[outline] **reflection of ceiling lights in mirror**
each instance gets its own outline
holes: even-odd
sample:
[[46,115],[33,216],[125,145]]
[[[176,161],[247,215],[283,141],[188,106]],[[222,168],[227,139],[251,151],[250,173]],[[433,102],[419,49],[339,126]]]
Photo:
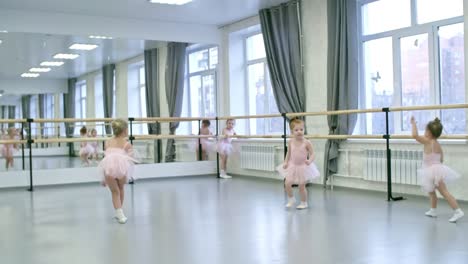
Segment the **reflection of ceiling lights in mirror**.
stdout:
[[2,44],[2,40],[0,40],[0,44]]
[[80,44],[76,43],[72,45],[68,48],[74,50],[88,50],[86,51],[92,50],[98,47],[98,45],[92,44]]
[[8,31],[6,30],[0,30],[0,33],[8,33]]
[[40,74],[36,73],[25,73],[21,74],[21,77],[26,78],[36,78],[40,76]]
[[50,68],[32,68],[28,70],[31,72],[48,72],[52,69]]
[[61,66],[65,63],[62,61],[45,61],[41,63],[40,62],[40,66],[52,67],[56,67]]
[[77,54],[64,54],[61,53],[54,55],[53,59],[67,59],[72,60],[77,58],[80,56]]
[[0,97],[3,96],[4,92],[4,90],[0,90]]
[[94,39],[113,39],[112,37],[104,36],[94,35],[90,35],[89,38]]
[[190,2],[192,2],[192,0],[148,0],[149,2],[154,3],[161,4],[178,5],[182,5],[186,4]]

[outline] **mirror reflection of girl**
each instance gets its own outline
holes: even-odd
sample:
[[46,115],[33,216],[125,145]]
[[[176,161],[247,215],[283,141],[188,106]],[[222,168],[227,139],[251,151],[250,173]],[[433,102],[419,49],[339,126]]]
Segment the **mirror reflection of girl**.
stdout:
[[[3,144],[1,148],[1,152],[3,157],[4,157],[6,162],[5,164],[6,170],[13,167],[14,165],[14,161],[13,154],[14,150],[17,150],[18,148],[16,143],[9,143],[7,144]],[[11,127],[7,129],[7,133],[6,135],[2,137],[2,139],[7,140],[15,140],[17,136],[17,130],[13,127]]]
[[226,127],[223,129],[222,134],[224,137],[218,144],[217,149],[221,159],[221,163],[220,166],[221,168],[220,177],[224,179],[232,178],[232,177],[226,174],[226,170],[228,157],[232,152],[232,138],[226,136],[231,136],[236,135],[235,130],[234,132],[235,120],[233,119],[227,119],[226,122]]
[[[88,142],[91,148],[90,149],[91,151],[89,156],[90,158],[95,160],[96,162],[98,159],[98,153],[99,149],[98,148],[99,144],[98,141],[94,141],[92,142]],[[97,130],[93,128],[93,130],[92,128],[89,134],[89,137],[94,138],[98,137],[97,136]]]
[[[199,153],[199,147],[201,144],[201,152],[202,150],[201,160],[208,160],[208,153],[211,147],[211,143],[210,143],[208,138],[200,138],[199,140],[200,144],[197,144],[196,149],[197,160],[200,160]],[[199,135],[212,135],[212,133],[209,128],[210,128],[210,124],[211,124],[209,120],[202,120],[202,125],[199,131]]]
[[[79,153],[82,163],[82,164],[87,166],[90,164],[89,159],[89,157],[92,151],[92,149],[91,145],[87,142],[81,142],[80,145],[80,149]],[[83,126],[80,130],[80,136],[83,138],[87,138],[87,130],[86,126]]]

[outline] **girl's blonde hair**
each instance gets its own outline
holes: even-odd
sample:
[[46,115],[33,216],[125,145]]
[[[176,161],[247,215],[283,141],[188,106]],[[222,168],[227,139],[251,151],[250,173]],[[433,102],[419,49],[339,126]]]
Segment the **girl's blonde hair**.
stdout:
[[94,128],[92,129],[91,129],[89,133],[92,134],[94,132],[98,133],[96,132],[98,131]]
[[304,124],[304,121],[299,118],[300,117],[295,117],[291,119],[289,123],[290,128],[291,132],[293,130],[295,125],[302,124]]
[[122,134],[127,127],[128,125],[126,121],[122,119],[117,119],[113,121],[112,120],[111,127],[112,125],[113,134],[116,136],[118,136]]
[[438,138],[439,138],[441,134],[443,129],[443,125],[441,124],[440,119],[436,117],[433,121],[431,121],[427,124],[426,129],[431,133],[433,137]]
[[10,135],[14,135],[16,132],[16,128],[14,127],[9,127],[7,130],[7,134]]
[[226,124],[230,121],[232,121],[233,124],[235,124],[235,120],[233,119],[228,119],[226,120]]

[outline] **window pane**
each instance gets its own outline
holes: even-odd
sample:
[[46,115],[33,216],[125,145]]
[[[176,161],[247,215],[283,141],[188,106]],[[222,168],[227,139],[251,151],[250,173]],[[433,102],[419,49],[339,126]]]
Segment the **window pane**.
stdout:
[[417,19],[419,24],[450,18],[464,15],[463,14],[463,0],[417,0]]
[[362,16],[363,34],[366,35],[378,33],[396,29],[411,26],[411,0],[381,0],[362,5]]
[[[266,70],[266,82],[265,82],[267,86],[268,98],[269,109],[268,114],[274,114],[279,113],[278,107],[274,96],[271,84],[270,73]],[[283,131],[283,123],[284,121],[282,117],[277,117],[279,118],[272,118],[268,119],[269,121],[269,127],[268,133],[282,133]]]
[[[441,100],[441,104],[452,104],[465,103],[465,86],[464,63],[464,27],[462,23],[439,28],[440,66]],[[452,110],[446,110],[442,111],[442,122],[444,125],[444,132],[451,134],[461,134],[465,133],[466,124],[465,111],[464,109],[456,109]]]
[[[202,76],[198,75],[196,76],[190,77],[190,114],[191,117],[197,117],[201,116],[202,99],[201,92],[201,77]],[[197,122],[193,122],[192,127],[192,134],[198,134],[198,127]]]
[[[430,86],[429,65],[428,42],[428,35],[426,34],[419,35],[402,38],[400,39],[401,51],[401,61],[402,93],[402,106],[416,106],[434,104],[434,94]],[[420,129],[423,129],[423,125],[426,124],[433,115],[432,111],[410,111],[402,113],[402,131],[410,131],[410,118],[412,115],[419,121]]]
[[[364,51],[365,67],[364,71],[365,95],[365,107],[370,108],[387,107],[393,105],[394,86],[393,83],[393,69],[392,38],[384,38],[370,41],[364,43]],[[366,125],[368,134],[381,134],[385,133],[385,116],[379,113],[366,115]],[[392,119],[390,123],[394,123]]]
[[145,84],[145,70],[144,66],[142,67],[140,67],[139,70],[139,80],[140,84]]
[[215,76],[213,75],[205,75],[207,76],[203,76],[202,80],[203,84],[203,95],[201,98],[203,105],[204,105],[203,110],[202,116],[207,117],[212,117],[216,116],[216,99],[215,94],[216,96],[215,89]]
[[[248,82],[249,98],[250,102],[249,107],[249,115],[264,114],[268,111],[268,106],[265,102],[268,100],[267,95],[265,89],[264,62],[253,64],[248,66]],[[265,119],[261,118],[251,118],[250,121],[250,132],[253,134],[265,134]]]
[[217,67],[218,61],[218,48],[216,47],[212,48],[210,48],[210,69],[215,69]]
[[190,53],[189,56],[189,72],[191,73],[209,69],[208,68],[208,59],[209,53],[208,49]]
[[266,57],[265,48],[262,34],[258,34],[247,38],[246,43],[247,56],[247,60],[253,60],[257,59],[264,58]]

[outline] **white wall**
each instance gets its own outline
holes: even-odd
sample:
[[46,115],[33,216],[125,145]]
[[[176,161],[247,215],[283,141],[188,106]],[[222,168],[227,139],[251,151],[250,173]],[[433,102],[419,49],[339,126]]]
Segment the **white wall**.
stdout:
[[68,89],[67,81],[63,79],[54,79],[50,80],[42,79],[0,79],[0,90],[4,90],[6,94],[13,95],[36,94],[43,94],[48,93],[52,94],[57,93],[66,93]]

